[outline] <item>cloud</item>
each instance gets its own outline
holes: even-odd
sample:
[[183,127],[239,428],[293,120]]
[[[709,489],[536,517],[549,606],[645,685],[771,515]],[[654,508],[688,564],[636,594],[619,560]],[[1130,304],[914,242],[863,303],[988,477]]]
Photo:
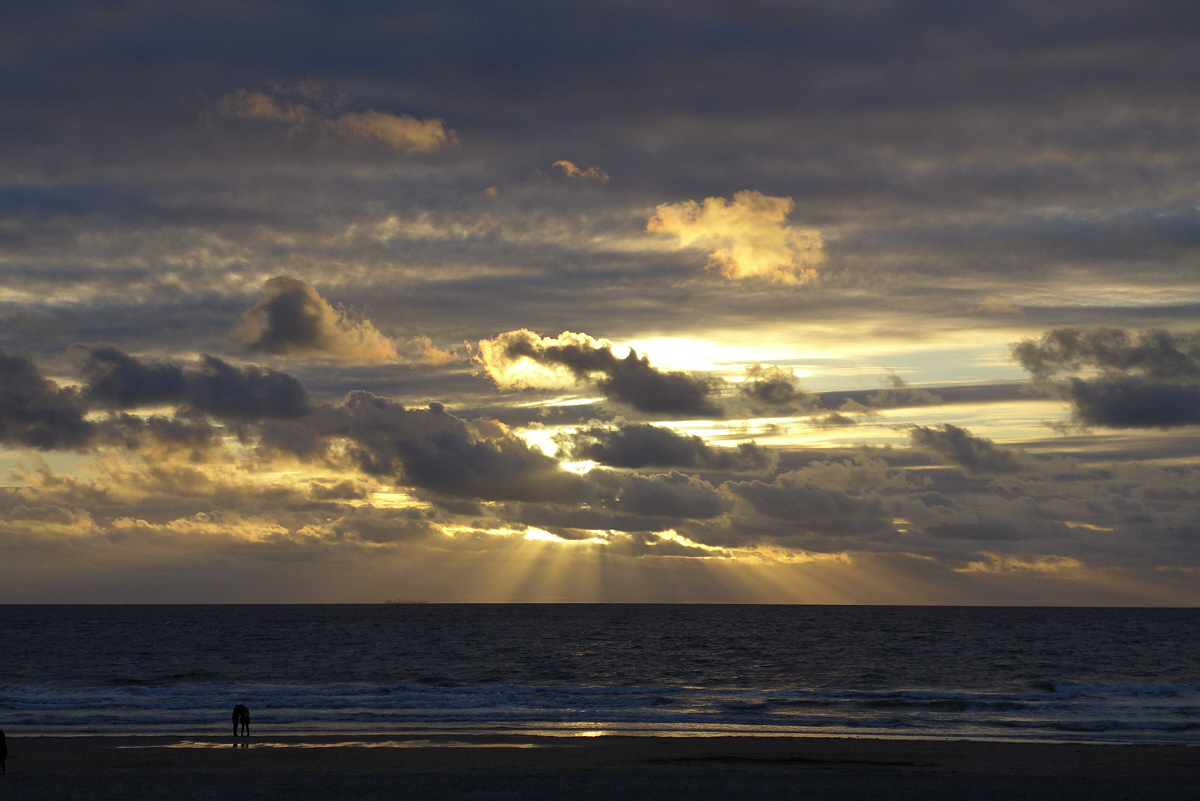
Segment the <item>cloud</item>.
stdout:
[[406,484],[448,496],[498,500],[573,502],[589,496],[593,492],[582,478],[561,468],[557,460],[526,444],[498,422],[486,421],[473,425],[446,412],[440,404],[434,403],[423,409],[409,409],[390,400],[361,391],[353,391],[340,405],[322,408],[313,423],[324,437],[339,437],[351,443],[351,456],[359,468],[368,474],[392,476]]
[[933,405],[940,405],[943,401],[941,397],[926,390],[911,387],[899,375],[891,374],[885,380],[885,388],[869,396],[866,400],[865,405],[871,408],[903,408]]
[[367,111],[362,113],[346,113],[332,122],[333,129],[339,133],[350,138],[377,141],[401,151],[434,152],[447,143],[455,140],[455,132],[446,130],[442,120],[434,119],[419,120],[409,115],[398,116],[375,111]]
[[775,536],[790,537],[795,532],[816,532],[839,535],[851,535],[892,530],[892,526],[879,499],[871,495],[860,496],[837,490],[822,489],[808,484],[800,473],[785,473],[772,481],[728,482],[723,485],[723,489],[746,501],[756,513],[770,519],[783,521],[789,525],[785,530],[775,532]]
[[1072,404],[1075,417],[1085,425],[1119,428],[1164,428],[1200,424],[1200,383],[1178,383],[1149,380],[1141,376],[1108,376],[1087,380],[1071,377],[1067,382],[1063,393]]
[[306,106],[284,102],[280,103],[270,96],[262,93],[239,90],[223,97],[218,106],[219,111],[225,115],[245,119],[252,119],[286,123],[298,130],[309,124],[314,115],[312,109]]
[[1047,332],[1038,340],[1024,340],[1012,346],[1012,352],[1017,361],[1037,379],[1048,379],[1058,373],[1094,369],[1109,372],[1135,372],[1156,380],[1200,379],[1200,334],[1177,334],[1161,329],[1146,330],[1135,335],[1124,329],[1105,328],[1087,329],[1060,327]]
[[480,362],[499,387],[560,387],[567,383],[568,376],[575,381],[589,381],[607,397],[628,404],[641,412],[680,415],[720,415],[720,410],[710,398],[712,388],[709,381],[681,371],[663,372],[651,366],[647,357],[638,355],[632,348],[624,358],[617,358],[609,341],[592,339],[589,335],[565,332],[556,338],[546,338],[524,329],[505,333],[479,343]]
[[998,447],[990,440],[972,435],[968,430],[948,423],[937,428],[914,426],[909,433],[914,445],[947,459],[974,474],[998,474],[1015,473],[1022,468],[1012,451]]
[[834,412],[817,418],[813,418],[812,423],[816,427],[824,429],[831,429],[851,427],[858,425],[858,421],[855,419],[846,415]]
[[721,515],[729,505],[726,498],[707,482],[699,478],[672,471],[669,475],[650,476],[630,475],[625,477],[614,503],[618,510],[642,516],[660,516],[702,519],[711,518]]
[[86,419],[86,405],[73,389],[59,387],[52,381],[44,377],[33,362],[25,358],[0,352],[0,443],[47,450],[62,449],[79,449],[89,444],[96,432],[95,426]]
[[553,166],[562,170],[566,176],[573,178],[588,179],[597,180],[601,182],[607,182],[609,178],[608,174],[594,166],[582,170],[576,166],[573,162],[564,159],[555,162]]
[[1023,310],[1005,298],[997,296],[988,296],[977,307],[980,311],[991,314],[1000,315],[1024,316]]
[[154,449],[165,452],[180,450],[188,451],[197,459],[204,453],[220,446],[221,442],[217,429],[203,420],[153,415],[145,417],[122,413],[112,415],[103,422],[104,442],[119,444],[130,450],[148,451]]
[[238,368],[212,356],[203,355],[197,368],[186,368],[178,363],[142,361],[110,345],[78,346],[74,350],[81,357],[80,372],[84,380],[82,395],[90,403],[113,409],[129,409],[167,404],[182,406],[188,411],[209,415],[227,422],[248,422],[266,419],[290,419],[310,413],[312,409],[307,391],[299,380],[285,373],[251,366]]
[[739,387],[739,392],[753,402],[764,406],[790,410],[819,408],[821,403],[815,394],[806,392],[799,388],[794,371],[790,369],[774,365],[765,366],[755,363],[745,370],[745,379]]
[[698,436],[677,433],[667,428],[648,424],[634,423],[612,428],[593,427],[572,432],[559,440],[567,458],[591,460],[608,466],[630,468],[657,467],[684,467],[719,470],[768,470],[776,463],[777,457],[772,451],[754,443],[744,443],[732,448],[710,446]]
[[234,333],[250,351],[277,354],[319,354],[347,362],[380,363],[399,361],[401,357],[393,343],[377,331],[369,321],[351,323],[343,311],[335,309],[310,285],[298,279],[287,276],[276,276],[267,281],[256,304],[243,313],[244,322]]
[[[1134,334],[1126,330],[1109,328],[1083,329],[1065,327],[1050,330],[1037,340],[1024,340],[1012,346],[1012,354],[1036,380],[1050,385],[1061,396],[1070,402],[1075,419],[1083,424],[1116,428],[1166,428],[1200,423],[1200,334],[1177,334],[1161,329],[1153,329]],[[1086,377],[1070,375],[1063,380],[1055,380],[1060,373],[1086,373]]]
[[278,100],[265,93],[240,90],[224,96],[217,106],[221,114],[236,118],[282,123],[289,126],[289,135],[297,135],[314,128],[324,129],[349,139],[378,142],[396,150],[429,153],[457,140],[454,131],[446,130],[443,120],[432,118],[420,119],[407,115],[397,115],[371,110],[334,115],[328,112],[323,113],[305,104]]
[[825,259],[824,243],[820,231],[794,228],[786,224],[786,219],[795,206],[791,198],[766,196],[756,191],[746,190],[735,194],[732,203],[720,197],[707,197],[702,204],[695,201],[659,205],[647,224],[647,231],[676,235],[682,248],[697,247],[711,248],[709,267],[732,279],[756,277],[791,284],[814,280]]

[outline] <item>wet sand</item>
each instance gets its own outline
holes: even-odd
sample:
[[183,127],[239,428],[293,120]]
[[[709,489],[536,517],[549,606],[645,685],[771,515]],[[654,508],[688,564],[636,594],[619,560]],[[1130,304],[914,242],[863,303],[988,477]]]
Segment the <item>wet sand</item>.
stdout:
[[819,738],[734,737],[701,738],[641,737],[274,737],[254,735],[235,748],[233,738],[121,737],[9,737],[8,776],[0,776],[0,800],[9,801],[72,799],[275,799],[500,799],[589,801],[593,799],[687,799],[691,801],[751,799],[1018,799],[1200,799],[1200,747],[1015,743]]

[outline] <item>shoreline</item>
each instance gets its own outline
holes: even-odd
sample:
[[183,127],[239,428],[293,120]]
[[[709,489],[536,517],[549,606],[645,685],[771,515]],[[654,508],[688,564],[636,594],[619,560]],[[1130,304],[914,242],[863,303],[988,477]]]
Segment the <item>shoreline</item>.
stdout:
[[213,798],[243,795],[299,799],[375,798],[616,798],[744,799],[804,791],[806,798],[921,798],[1000,799],[1028,793],[1047,798],[1200,798],[1200,747],[1182,745],[1084,744],[809,737],[548,737],[505,735],[356,736],[355,735],[277,736],[225,737],[117,736],[42,736],[9,738],[8,776],[0,776],[0,796],[12,801],[82,797],[105,799]]

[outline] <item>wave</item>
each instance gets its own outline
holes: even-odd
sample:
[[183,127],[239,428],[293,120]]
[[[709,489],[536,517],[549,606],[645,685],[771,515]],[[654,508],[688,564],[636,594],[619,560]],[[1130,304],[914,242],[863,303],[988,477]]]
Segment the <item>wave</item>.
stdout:
[[548,686],[432,683],[267,684],[193,680],[80,687],[13,685],[0,686],[0,706],[9,731],[53,734],[107,731],[112,733],[225,731],[230,707],[239,701],[251,705],[257,726],[279,733],[302,733],[317,730],[379,734],[415,730],[471,730],[509,731],[594,725],[645,730],[748,730],[777,733],[908,733],[914,736],[1008,737],[1053,735],[1072,740],[1200,742],[1200,687],[1193,685],[1105,685],[1057,682],[1053,692],[1004,693],[930,689],[894,690],[776,690],[674,686]]

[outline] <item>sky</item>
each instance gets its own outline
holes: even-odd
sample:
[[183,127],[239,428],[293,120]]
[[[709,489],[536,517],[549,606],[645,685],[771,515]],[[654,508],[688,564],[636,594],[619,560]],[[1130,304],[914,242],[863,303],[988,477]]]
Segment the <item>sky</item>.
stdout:
[[1174,0],[1089,0],[1077,2],[828,0],[503,2],[0,2],[0,511],[0,603],[583,602],[1109,605],[1200,605],[1200,9]]

